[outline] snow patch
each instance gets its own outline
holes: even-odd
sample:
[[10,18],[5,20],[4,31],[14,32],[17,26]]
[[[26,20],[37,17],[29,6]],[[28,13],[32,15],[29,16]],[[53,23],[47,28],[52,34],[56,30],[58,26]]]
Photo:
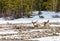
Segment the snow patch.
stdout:
[[29,39],[27,40],[32,40],[43,41],[60,41],[60,36],[53,36],[51,37],[47,37],[41,38]]
[[[31,23],[32,21],[36,21],[36,20],[41,23],[46,22],[44,21],[50,20],[50,22],[60,22],[60,18],[53,18],[52,15],[56,15],[56,14],[60,16],[60,12],[56,13],[52,11],[40,11],[43,13],[40,15],[45,17],[43,18],[39,18],[39,16],[38,15],[34,16],[32,17],[34,18],[22,18],[11,20],[5,20],[2,18],[0,18],[0,24],[7,23],[7,22],[12,23]],[[34,11],[33,14],[38,14],[38,11]]]

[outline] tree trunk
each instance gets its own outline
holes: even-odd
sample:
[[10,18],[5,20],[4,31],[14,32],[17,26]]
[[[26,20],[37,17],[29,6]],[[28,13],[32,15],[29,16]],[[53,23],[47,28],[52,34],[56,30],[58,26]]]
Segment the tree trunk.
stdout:
[[57,11],[57,0],[52,0],[52,5],[53,9],[51,10],[56,11]]

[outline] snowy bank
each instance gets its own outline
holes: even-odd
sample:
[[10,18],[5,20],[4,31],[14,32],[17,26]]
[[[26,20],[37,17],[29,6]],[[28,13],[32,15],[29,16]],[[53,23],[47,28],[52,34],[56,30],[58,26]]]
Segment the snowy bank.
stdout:
[[44,21],[50,20],[50,22],[60,22],[60,18],[54,18],[51,16],[55,15],[59,15],[60,17],[60,12],[56,13],[51,11],[40,11],[42,12],[41,16],[44,16],[44,18],[40,18],[37,14],[38,14],[38,11],[35,11],[32,13],[37,15],[35,16],[34,16],[31,18],[22,18],[11,20],[5,20],[2,18],[0,18],[0,24],[6,23],[7,22],[16,24],[14,23],[31,23],[32,21],[36,21],[36,20],[41,23],[46,22]]

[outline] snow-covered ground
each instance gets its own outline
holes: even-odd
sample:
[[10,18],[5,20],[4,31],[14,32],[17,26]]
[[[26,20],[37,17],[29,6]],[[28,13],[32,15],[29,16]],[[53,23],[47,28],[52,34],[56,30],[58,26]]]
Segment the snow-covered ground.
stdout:
[[[51,21],[49,22],[60,22],[60,18],[53,18],[52,15],[59,15],[60,17],[60,12],[56,13],[51,11],[40,11],[42,12],[42,16],[44,16],[44,18],[39,18],[39,16],[38,15],[34,16],[32,17],[34,18],[22,18],[11,20],[4,20],[4,18],[0,18],[0,24],[7,23],[5,22],[14,23],[30,23],[32,21],[36,21],[36,20],[42,23],[43,22],[49,20]],[[38,14],[38,11],[34,11],[33,14]]]
[[60,41],[60,36],[54,36],[50,37],[47,37],[41,38],[29,39],[30,40],[42,41]]
[[0,35],[3,34],[3,35],[6,34],[18,34],[18,32],[13,30],[5,30],[7,31],[3,30],[5,31],[0,31]]
[[[48,20],[51,22],[58,22],[59,23],[60,22],[60,18],[53,18],[52,15],[59,15],[60,17],[60,12],[56,13],[51,11],[40,11],[43,13],[40,15],[45,17],[43,18],[39,18],[38,14],[37,16],[38,12],[39,11],[35,11],[32,13],[37,15],[35,16],[34,16],[31,18],[22,18],[11,20],[4,20],[4,18],[0,18],[0,24],[3,24],[7,23],[8,22],[13,24],[20,23],[30,23],[33,21],[37,21],[41,23],[42,23]],[[60,36],[55,36],[51,37],[47,37],[41,38],[30,39],[28,40],[32,40],[45,41],[59,41],[60,40]],[[0,35],[3,34],[3,35],[6,34],[16,34],[19,32],[11,29],[12,30],[9,30],[11,27],[11,24],[10,26],[8,25],[10,27],[9,29],[7,27],[8,30],[7,31],[5,27],[6,26],[7,26],[6,24],[4,27],[5,30],[1,29],[0,30]],[[28,31],[28,30],[24,32],[27,33],[27,37],[29,33],[26,32],[32,32],[32,34],[34,34],[33,31],[41,31],[42,32],[46,30],[50,30],[48,29],[43,30],[45,29],[36,29],[32,30]],[[8,39],[8,37],[12,38],[13,36],[15,38],[16,37],[19,38],[18,35],[14,36],[15,35],[10,36],[12,37],[8,36],[4,36],[3,37],[7,37]],[[55,27],[58,26],[56,27],[60,27],[60,25],[57,25],[53,24],[49,26]],[[1,39],[2,37],[2,36],[0,36]],[[0,25],[2,26],[4,25]],[[29,24],[28,25],[29,27]],[[33,24],[31,24],[31,25],[32,25]],[[20,25],[19,24],[19,26],[20,26]],[[43,26],[43,25],[42,24],[42,26]],[[39,33],[38,32],[38,34],[39,34]],[[49,34],[50,34],[50,33],[49,32]],[[60,34],[60,33],[59,32],[59,34]],[[26,34],[25,35],[26,37]],[[30,38],[30,37],[29,36],[29,38]]]

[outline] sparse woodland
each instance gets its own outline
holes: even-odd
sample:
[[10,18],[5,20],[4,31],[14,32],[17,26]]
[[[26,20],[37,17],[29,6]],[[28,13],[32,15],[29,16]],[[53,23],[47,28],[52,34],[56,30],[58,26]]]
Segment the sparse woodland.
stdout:
[[[39,15],[40,13],[40,11],[60,11],[60,0],[0,0],[0,17],[10,17],[17,18],[28,17],[32,16],[32,11],[39,11]],[[29,12],[30,12],[30,13],[29,14]]]

